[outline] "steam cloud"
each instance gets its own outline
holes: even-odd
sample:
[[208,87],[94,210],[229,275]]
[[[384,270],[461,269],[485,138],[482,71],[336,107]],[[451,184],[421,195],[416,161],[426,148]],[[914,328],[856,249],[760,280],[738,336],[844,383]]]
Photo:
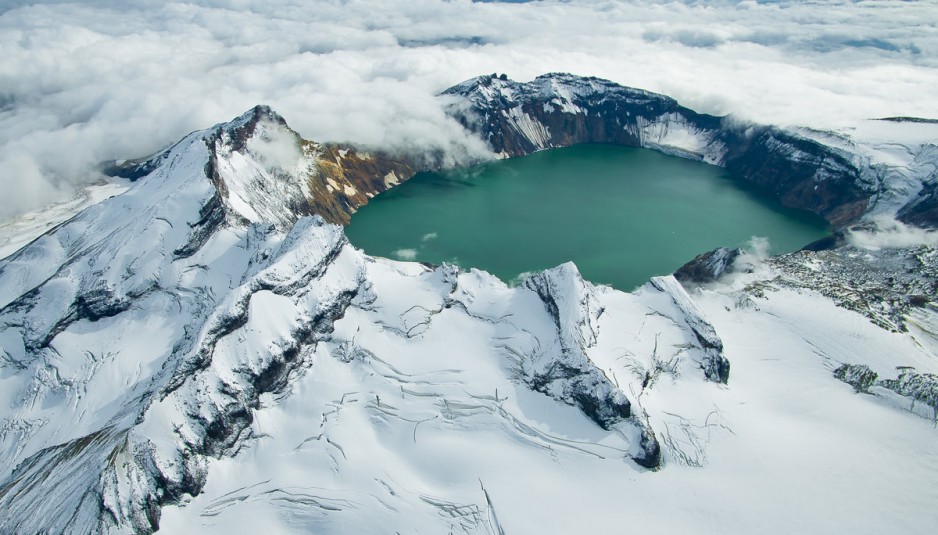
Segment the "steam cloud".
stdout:
[[416,259],[417,253],[417,249],[404,248],[406,249],[399,249],[392,252],[394,256],[402,260],[412,260]]
[[434,95],[440,90],[480,73],[501,72],[521,81],[552,70],[594,75],[674,96],[689,107],[715,114],[729,113],[766,123],[832,127],[857,118],[902,115],[934,116],[938,93],[938,35],[928,25],[936,16],[933,2],[910,2],[680,1],[475,3],[468,0],[309,1],[289,0],[206,0],[183,3],[148,0],[92,0],[80,3],[7,1],[0,6],[0,184],[8,200],[0,206],[0,220],[73,195],[75,188],[100,179],[95,166],[103,160],[139,157],[151,153],[191,131],[231,119],[260,102],[273,106],[305,137],[321,141],[352,141],[395,149],[419,147],[443,150],[454,163],[485,148],[444,115]]
[[882,217],[871,220],[875,228],[867,230],[853,230],[848,232],[847,239],[849,243],[860,248],[873,249],[914,247],[927,245],[938,248],[938,231],[928,230],[912,227],[887,217]]

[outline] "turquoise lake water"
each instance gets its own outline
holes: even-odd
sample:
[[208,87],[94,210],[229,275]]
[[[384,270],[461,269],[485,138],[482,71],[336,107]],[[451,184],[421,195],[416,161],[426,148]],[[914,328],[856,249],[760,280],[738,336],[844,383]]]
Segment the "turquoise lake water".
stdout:
[[768,238],[772,254],[792,251],[829,234],[828,223],[814,214],[782,208],[777,201],[749,187],[720,168],[643,149],[602,145],[579,145],[452,171],[423,173],[379,196],[355,213],[346,231],[351,242],[371,255],[480,268],[509,282],[526,272],[549,268],[572,259],[586,279],[628,291],[646,282],[651,276],[670,273],[700,253],[719,247],[745,246],[754,236]]

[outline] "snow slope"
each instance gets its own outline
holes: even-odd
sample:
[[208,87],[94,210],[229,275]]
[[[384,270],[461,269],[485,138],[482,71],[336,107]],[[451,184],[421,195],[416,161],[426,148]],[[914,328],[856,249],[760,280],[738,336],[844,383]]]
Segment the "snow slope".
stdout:
[[[933,508],[938,460],[932,423],[887,400],[858,394],[831,376],[840,362],[865,362],[885,372],[898,362],[934,368],[934,357],[921,351],[910,337],[886,331],[808,291],[781,290],[756,298],[744,288],[773,274],[762,272],[695,295],[694,300],[722,336],[734,369],[727,388],[686,377],[695,370],[685,362],[675,372],[661,371],[652,387],[641,388],[633,354],[669,356],[679,348],[664,343],[670,334],[647,323],[665,319],[642,310],[626,293],[600,291],[596,299],[606,310],[595,325],[599,333],[594,362],[638,400],[661,439],[666,462],[660,472],[643,472],[623,458],[628,446],[621,435],[606,433],[571,410],[504,378],[498,322],[481,332],[470,326],[471,318],[426,293],[428,285],[448,292],[447,272],[377,259],[366,265],[374,285],[364,303],[356,303],[336,326],[335,339],[312,354],[312,368],[283,400],[272,400],[257,413],[255,446],[234,457],[210,461],[212,477],[201,496],[164,510],[164,528],[171,533],[196,526],[207,534],[260,529],[278,534],[309,530],[326,533],[369,532],[561,533],[617,529],[693,533],[890,532],[928,533],[938,516]],[[457,275],[457,295],[470,293],[477,308],[487,307],[514,292],[478,271]],[[638,300],[670,301],[650,285],[639,292]],[[385,317],[396,311],[401,323],[376,325],[358,316]],[[523,305],[536,312],[538,305],[532,300],[506,308],[518,322]],[[569,335],[590,338],[589,320]],[[416,326],[416,335],[406,341],[394,332]],[[412,279],[402,288],[400,273]],[[417,310],[404,295],[416,296]]]
[[54,227],[66,221],[84,209],[103,200],[122,193],[127,190],[127,185],[117,181],[90,186],[70,200],[49,206],[41,210],[25,214],[0,225],[0,260],[14,253],[33,240],[39,237]]
[[[482,377],[499,375],[489,347],[468,336],[438,338],[447,320],[434,320],[414,349],[382,339],[382,360],[361,351],[347,364],[331,350],[314,354],[311,372],[298,382],[288,398],[261,409],[255,424],[256,444],[233,459],[212,460],[206,492],[183,505],[165,508],[163,524],[167,532],[196,529],[212,534],[262,529],[271,533],[317,532],[484,533],[558,533],[631,530],[661,533],[892,533],[929,533],[938,517],[934,509],[938,464],[933,423],[873,397],[855,394],[852,388],[831,378],[832,365],[840,359],[888,362],[895,354],[920,355],[907,338],[872,327],[865,319],[808,294],[786,292],[751,305],[737,303],[735,290],[719,290],[695,296],[722,336],[734,368],[728,388],[664,376],[641,398],[653,426],[662,432],[667,453],[663,470],[642,472],[622,458],[622,441],[585,422],[580,415],[508,382],[483,383]],[[513,418],[520,418],[534,429],[519,427]],[[626,372],[620,367],[613,370],[620,379]],[[350,321],[340,320],[337,333]]]

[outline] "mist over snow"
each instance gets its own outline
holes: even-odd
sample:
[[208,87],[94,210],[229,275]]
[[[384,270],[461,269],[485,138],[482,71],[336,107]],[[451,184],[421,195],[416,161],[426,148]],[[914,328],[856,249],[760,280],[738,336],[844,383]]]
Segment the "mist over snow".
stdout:
[[846,236],[848,243],[857,247],[869,249],[894,248],[906,248],[922,246],[938,247],[938,231],[918,228],[907,225],[888,217],[881,217],[872,219],[874,227],[870,229],[859,229],[849,231]]
[[[103,160],[140,157],[154,152],[190,131],[233,118],[258,103],[269,104],[305,137],[319,141],[351,141],[393,149],[423,148],[444,151],[452,164],[484,155],[485,148],[444,115],[435,93],[472,76],[499,71],[521,81],[552,70],[599,76],[624,84],[668,94],[697,111],[738,116],[765,123],[831,128],[859,118],[906,115],[938,117],[938,3],[932,1],[712,2],[609,1],[505,3],[430,0],[384,1],[214,0],[191,2],[94,0],[78,3],[6,0],[0,4],[0,180],[6,201],[0,204],[0,220],[68,198],[80,187],[100,179],[96,166]],[[290,158],[289,150],[269,157]]]

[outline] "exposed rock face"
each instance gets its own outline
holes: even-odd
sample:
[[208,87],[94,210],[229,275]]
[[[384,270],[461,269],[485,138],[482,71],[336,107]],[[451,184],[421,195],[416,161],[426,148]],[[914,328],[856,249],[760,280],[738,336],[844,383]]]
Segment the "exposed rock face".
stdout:
[[901,221],[921,227],[928,228],[938,228],[938,177],[933,181],[925,184],[919,194],[908,204],[901,209],[897,214],[897,218]]
[[844,151],[777,128],[743,123],[728,117],[716,117],[694,112],[666,96],[621,86],[605,80],[562,74],[546,74],[528,83],[520,83],[490,75],[478,77],[444,91],[443,95],[453,98],[449,110],[465,127],[487,140],[495,152],[507,157],[528,154],[536,150],[582,143],[604,143],[646,147],[722,166],[776,195],[784,205],[819,213],[837,226],[851,222],[863,215],[876,188]]
[[897,379],[888,379],[878,380],[878,374],[865,365],[858,365],[844,364],[834,370],[834,377],[854,387],[857,393],[879,394],[878,387],[909,399],[911,403],[910,410],[914,411],[916,403],[920,403],[931,409],[933,419],[938,421],[938,375],[927,373],[917,373],[914,368],[904,367],[897,368],[898,374]]
[[869,392],[870,387],[874,385],[877,379],[878,375],[866,365],[856,365],[844,364],[834,370],[834,376],[838,379],[854,387],[855,391],[859,393],[865,393]]
[[682,283],[691,283],[698,284],[712,282],[719,278],[722,274],[732,267],[734,262],[742,253],[741,249],[736,248],[732,249],[722,247],[699,255],[676,271],[673,276]]
[[320,185],[314,194],[315,199],[328,199],[334,197],[345,200],[340,203],[326,206],[327,211],[322,211],[318,206],[315,213],[322,215],[331,223],[345,225],[354,211],[365,204],[375,195],[411,178],[419,167],[405,156],[395,156],[379,151],[367,151],[348,146],[326,144],[321,146],[321,152],[316,163]]

